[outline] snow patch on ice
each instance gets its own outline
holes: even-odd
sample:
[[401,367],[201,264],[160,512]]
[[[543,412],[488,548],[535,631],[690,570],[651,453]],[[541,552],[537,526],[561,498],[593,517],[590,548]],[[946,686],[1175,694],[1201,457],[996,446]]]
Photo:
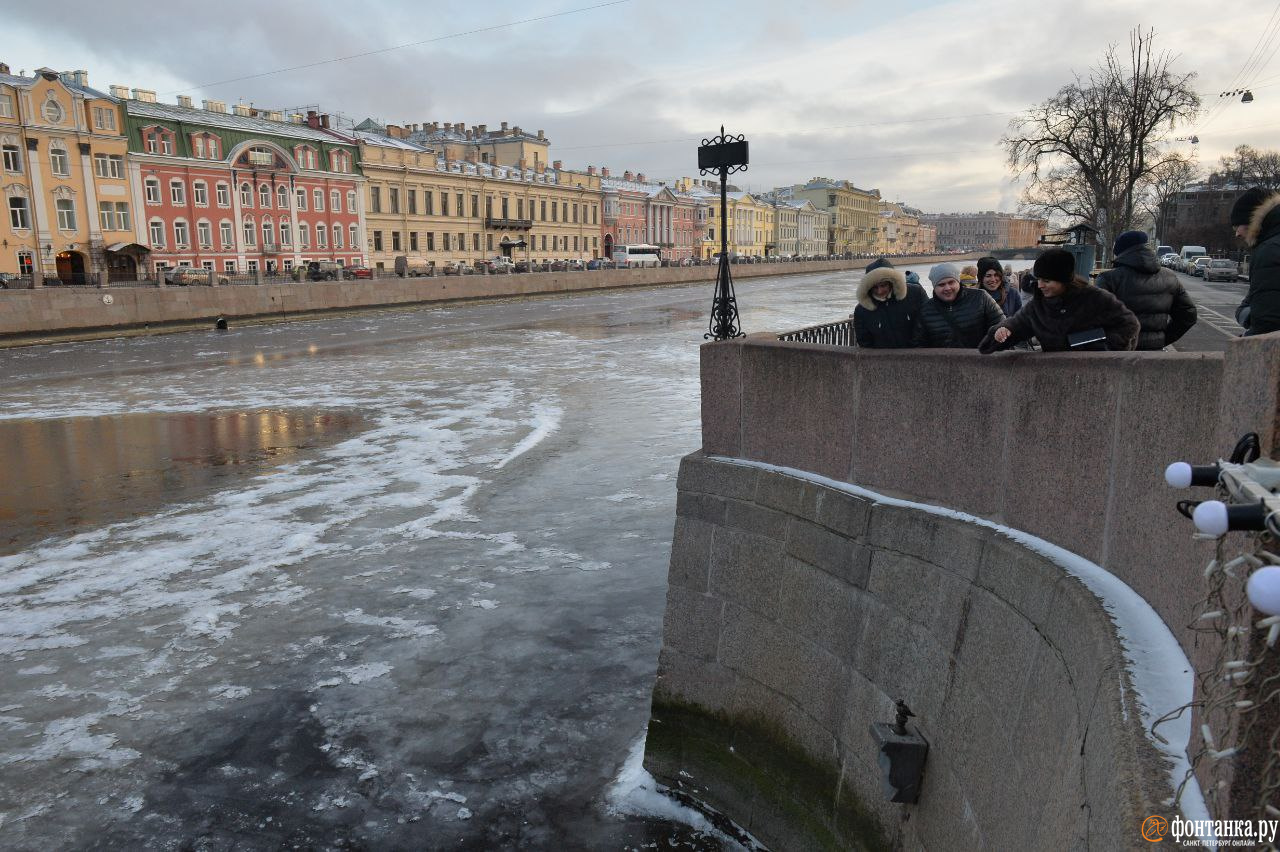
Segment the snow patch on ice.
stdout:
[[629,500],[641,499],[642,495],[632,491],[625,491],[606,496],[604,499],[610,502],[619,503]]
[[389,629],[391,638],[424,638],[438,633],[438,627],[417,621],[396,616],[376,616],[365,613],[359,608],[342,613],[343,620],[349,623]]
[[45,664],[22,669],[18,670],[19,675],[27,676],[45,674],[53,674],[59,672],[59,667]]
[[118,766],[132,761],[140,757],[140,753],[132,749],[117,747],[118,738],[114,735],[90,733],[90,729],[102,720],[104,713],[92,713],[77,717],[57,719],[46,724],[41,741],[25,751],[12,752],[0,755],[0,765],[22,762],[40,762],[69,757],[92,761],[97,765]]
[[228,684],[219,684],[208,688],[208,692],[216,697],[233,700],[242,698],[252,694],[252,689],[248,687],[244,686]]
[[494,465],[494,469],[501,469],[533,448],[559,429],[563,411],[559,407],[540,403],[533,406],[531,420],[526,424],[533,427],[531,433],[511,450],[507,455]]
[[497,607],[498,603],[494,601],[486,599],[472,599],[470,602],[471,606],[480,608],[486,610],[491,610]]

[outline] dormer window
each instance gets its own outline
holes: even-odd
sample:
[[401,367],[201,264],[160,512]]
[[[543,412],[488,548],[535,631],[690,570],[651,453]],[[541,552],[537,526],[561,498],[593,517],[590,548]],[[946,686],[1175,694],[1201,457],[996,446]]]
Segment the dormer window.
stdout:
[[295,157],[300,168],[315,170],[318,166],[317,153],[315,149],[309,146],[299,146],[294,149]]
[[172,155],[174,151],[174,135],[172,131],[160,126],[150,126],[142,130],[144,146],[147,153],[153,154]]
[[220,143],[217,137],[207,133],[197,133],[190,136],[193,156],[200,159],[220,159]]
[[330,161],[332,172],[349,173],[351,170],[351,157],[346,151],[338,150],[330,152]]

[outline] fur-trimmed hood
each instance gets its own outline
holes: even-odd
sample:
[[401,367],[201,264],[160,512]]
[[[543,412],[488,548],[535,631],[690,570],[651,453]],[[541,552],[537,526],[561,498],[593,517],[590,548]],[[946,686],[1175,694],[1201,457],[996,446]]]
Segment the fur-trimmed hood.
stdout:
[[864,275],[857,285],[856,295],[858,304],[869,311],[877,310],[877,305],[870,293],[871,289],[875,284],[889,280],[892,284],[892,298],[899,300],[905,299],[907,294],[907,286],[905,274],[902,270],[886,267],[879,267]]
[[1244,238],[1247,245],[1251,248],[1256,247],[1266,234],[1280,229],[1280,199],[1280,191],[1272,194],[1253,211]]

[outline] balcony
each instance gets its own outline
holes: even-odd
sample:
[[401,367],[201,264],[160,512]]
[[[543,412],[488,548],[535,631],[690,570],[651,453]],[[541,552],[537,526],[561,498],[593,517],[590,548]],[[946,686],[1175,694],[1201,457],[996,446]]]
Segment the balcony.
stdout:
[[532,226],[532,219],[501,218],[489,217],[485,217],[485,228],[493,230],[529,230]]
[[266,254],[277,254],[280,250],[279,244],[272,242],[265,242],[261,244],[261,253]]

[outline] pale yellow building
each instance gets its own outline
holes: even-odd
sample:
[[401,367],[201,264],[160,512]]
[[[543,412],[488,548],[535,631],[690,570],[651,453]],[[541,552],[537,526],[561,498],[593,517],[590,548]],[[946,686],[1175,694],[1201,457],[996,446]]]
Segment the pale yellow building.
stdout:
[[352,133],[361,146],[362,169],[366,177],[366,213],[370,264],[385,269],[394,269],[396,256],[406,256],[411,264],[441,267],[448,262],[472,263],[503,255],[517,261],[588,260],[601,256],[601,182],[598,174],[565,170],[559,162],[547,163],[548,141],[540,131],[536,136],[507,128],[491,133],[482,125],[468,132],[463,125],[387,126],[364,122]]
[[130,194],[126,164],[127,142],[118,100],[88,86],[86,71],[58,72],[43,67],[29,76],[11,75],[7,66],[0,64],[0,178],[7,214],[0,230],[0,273],[34,274],[34,279],[57,279],[66,284],[92,284],[107,277],[135,279],[138,266],[147,249],[134,243],[136,201]]
[[805,184],[799,184],[777,190],[780,197],[811,201],[816,208],[827,211],[831,217],[827,253],[839,255],[847,253],[870,254],[875,252],[880,233],[880,194],[878,190],[863,190],[844,180],[817,177]]

